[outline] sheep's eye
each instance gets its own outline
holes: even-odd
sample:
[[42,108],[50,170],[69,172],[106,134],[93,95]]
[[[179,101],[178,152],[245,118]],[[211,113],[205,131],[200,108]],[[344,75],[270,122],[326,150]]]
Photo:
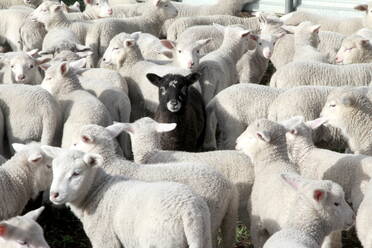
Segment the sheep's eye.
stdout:
[[51,80],[53,78],[49,77],[47,78],[45,79],[47,80]]
[[18,240],[20,241],[17,241],[20,245],[25,246],[23,245],[27,245],[27,242],[25,241]]
[[257,43],[261,46],[262,44],[262,42]]
[[48,164],[46,165],[48,169],[51,169],[52,167],[52,165]]
[[334,204],[335,206],[339,206],[340,204],[336,202]]
[[177,51],[180,53],[183,51],[179,50]]
[[166,92],[164,87],[160,87],[160,93],[163,95],[165,95]]
[[99,3],[96,3],[97,6],[99,6]]
[[12,70],[14,67],[14,65],[11,65]]
[[331,107],[335,107],[337,105],[333,103],[333,104],[328,105]]
[[200,52],[200,50],[195,51],[197,52],[198,55]]
[[167,4],[165,5],[164,6],[164,7],[168,7],[168,4]]
[[76,177],[80,175],[80,172],[75,171],[74,173],[73,171],[72,177]]
[[120,48],[116,47],[114,48],[112,49],[114,50],[118,50]]
[[29,67],[30,69],[34,68],[34,65],[30,65]]

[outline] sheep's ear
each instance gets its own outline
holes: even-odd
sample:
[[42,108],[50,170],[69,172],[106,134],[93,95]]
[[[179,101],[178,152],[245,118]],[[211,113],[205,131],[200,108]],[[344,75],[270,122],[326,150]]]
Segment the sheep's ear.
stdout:
[[66,75],[69,70],[69,66],[67,62],[62,62],[64,63],[61,63],[59,67],[59,71],[62,76]]
[[310,27],[311,32],[314,33],[319,33],[319,31],[321,27],[321,25],[314,25]]
[[84,163],[87,163],[85,164],[91,167],[98,166],[99,166],[103,164],[103,160],[102,156],[101,156],[97,154],[92,154],[88,153],[90,154],[85,154],[83,158]]
[[41,150],[48,156],[52,158],[56,158],[63,150],[62,148],[50,146],[44,145],[42,147],[41,145]]
[[122,131],[124,131],[128,133],[129,134],[134,134],[135,132],[133,126],[133,124],[129,123],[121,123],[122,127]]
[[60,11],[64,8],[63,7],[62,5],[55,5],[51,7],[51,10],[54,12]]
[[173,49],[176,47],[176,43],[170,40],[160,40],[161,44],[165,47],[172,50]]
[[16,152],[20,152],[26,149],[26,145],[18,143],[13,143],[12,146],[15,151]]
[[45,57],[40,57],[42,58],[37,58],[36,60],[36,64],[40,66],[41,65],[50,61],[51,61],[51,58]]
[[327,196],[327,192],[323,189],[316,189],[314,190],[313,191],[313,198],[316,202],[320,202],[324,201]]
[[75,46],[76,50],[81,52],[84,51],[91,51],[91,48],[89,46],[85,46],[80,44],[76,44]]
[[10,226],[8,224],[4,223],[0,223],[0,237],[3,237],[7,235],[8,231]]
[[24,217],[31,219],[35,221],[37,220],[44,210],[46,208],[43,206],[35,210],[29,212],[24,215]]
[[202,47],[206,45],[212,41],[212,38],[207,38],[209,39],[204,39],[196,41],[197,46]]
[[162,79],[163,78],[153,73],[148,73],[146,76],[149,81],[154,85],[158,87],[160,87],[161,81]]
[[72,6],[80,9],[80,4],[77,0]]
[[328,120],[325,118],[317,118],[317,119],[305,122],[305,124],[309,127],[314,130],[316,129],[325,123]]
[[93,0],[85,0],[85,3],[88,4],[93,4]]
[[89,51],[85,51],[77,52],[75,53],[81,58],[87,58],[87,57],[92,55],[93,53],[94,52],[87,50]]
[[241,37],[243,37],[241,38],[246,37],[251,34],[251,30],[245,30],[241,32]]
[[258,41],[259,40],[259,36],[257,35],[255,35],[251,34],[250,36],[250,40],[251,39],[255,41]]
[[39,50],[37,49],[32,49],[34,50],[29,50],[31,51],[26,52],[28,56],[33,57],[37,55]]
[[36,152],[31,154],[28,157],[28,162],[31,163],[37,163],[41,161],[43,157],[41,153]]
[[89,144],[93,143],[94,140],[91,136],[87,135],[83,135],[80,137],[83,143]]
[[268,132],[262,131],[264,132],[256,132],[256,136],[261,140],[267,143],[269,143],[271,140],[271,138]]
[[163,46],[160,52],[159,50],[159,54],[162,54],[168,58],[171,58],[169,59],[173,58],[173,54],[172,50],[167,49],[164,47],[163,49]]
[[47,63],[45,63],[38,66],[43,70],[44,71],[46,71],[50,66],[51,68],[51,64]]
[[354,105],[356,101],[355,96],[354,96],[350,94],[351,95],[346,95],[342,97],[341,101],[343,105],[348,106],[352,106]]
[[161,3],[161,0],[153,0],[154,5],[155,7],[159,7]]
[[294,116],[289,119],[278,122],[286,128],[289,129],[296,126],[301,123],[304,122],[304,117],[302,116]]
[[364,40],[360,40],[359,42],[362,47],[367,47],[371,46],[371,44],[369,40],[367,39],[362,39]]
[[87,62],[86,58],[84,58],[74,61],[70,62],[69,65],[71,68],[76,69],[80,69],[85,67]]
[[106,127],[105,129],[109,132],[111,137],[114,138],[115,138],[121,134],[124,130],[124,128],[126,125],[125,123],[113,122],[115,123],[111,125]]
[[213,27],[215,27],[219,32],[224,33],[225,31],[225,26],[219,25],[221,24],[213,23]]
[[287,32],[287,33],[294,34],[296,30],[297,27],[296,26],[292,26],[285,25],[281,26],[281,29]]
[[367,12],[368,10],[368,5],[366,4],[360,4],[362,5],[358,5],[353,8],[356,10],[363,11]]
[[281,176],[281,177],[284,181],[286,183],[290,186],[297,191],[301,186],[302,184],[302,178],[298,175],[291,173],[284,173],[279,175]]
[[199,73],[196,72],[192,73],[186,76],[187,80],[190,83],[187,85],[191,85],[200,79],[201,75],[200,73]]
[[176,123],[158,123],[156,127],[156,130],[158,133],[167,132],[171,131],[175,129],[177,125]]
[[133,39],[126,39],[124,42],[125,46],[128,47],[133,47],[136,43],[137,42]]

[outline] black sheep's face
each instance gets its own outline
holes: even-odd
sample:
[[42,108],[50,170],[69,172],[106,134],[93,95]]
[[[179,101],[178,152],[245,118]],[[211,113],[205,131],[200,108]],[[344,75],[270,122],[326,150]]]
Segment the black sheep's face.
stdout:
[[173,113],[179,112],[187,104],[188,94],[188,87],[192,85],[196,81],[199,79],[199,74],[193,73],[185,77],[181,75],[177,75],[169,74],[163,77],[160,77],[155,74],[147,74],[147,77],[152,84],[156,85],[159,89],[159,101],[160,105],[163,109],[165,108],[169,111]]

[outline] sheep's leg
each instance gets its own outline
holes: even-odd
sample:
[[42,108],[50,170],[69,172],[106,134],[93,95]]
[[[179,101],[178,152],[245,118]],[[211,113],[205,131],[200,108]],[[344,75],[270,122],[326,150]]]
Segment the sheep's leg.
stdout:
[[262,248],[264,244],[267,240],[269,237],[268,233],[267,232],[263,227],[259,217],[255,216],[252,216],[251,219],[251,223],[250,227],[252,244],[253,244],[254,248]]
[[342,235],[340,231],[336,231],[338,232],[333,232],[325,238],[321,247],[322,248],[342,248]]
[[234,242],[236,238],[236,230],[238,213],[239,197],[237,191],[234,191],[234,192],[229,203],[226,214],[223,220],[221,227],[222,231],[223,245],[224,248],[230,248],[234,246]]

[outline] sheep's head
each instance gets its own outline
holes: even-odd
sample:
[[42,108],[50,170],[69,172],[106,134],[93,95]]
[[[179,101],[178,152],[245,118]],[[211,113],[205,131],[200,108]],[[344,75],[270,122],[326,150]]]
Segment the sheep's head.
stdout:
[[34,192],[33,198],[36,198],[41,191],[45,191],[49,189],[51,183],[52,177],[51,164],[52,166],[52,158],[45,154],[41,149],[41,145],[38,143],[31,143],[26,145],[14,143],[12,146],[16,153],[22,153],[26,157],[28,165],[32,173],[33,181],[34,185],[33,186],[33,194]]
[[41,214],[45,207],[40,208],[29,212],[23,216],[14,217],[8,220],[0,222],[0,239],[2,239],[10,246],[4,245],[7,247],[32,248],[50,248],[46,241],[44,237],[44,233],[42,228],[37,224],[36,220]]
[[371,62],[368,60],[371,60],[372,56],[372,46],[371,42],[367,39],[361,36],[357,35],[353,35],[344,39],[336,57],[336,63],[341,64],[349,64],[360,63]]
[[30,14],[31,20],[36,21],[42,23],[47,26],[48,24],[56,18],[56,16],[60,15],[63,11],[63,7],[59,3],[52,1],[45,1]]
[[369,115],[369,118],[371,118],[372,108],[372,104],[365,92],[361,89],[354,89],[351,87],[343,87],[338,89],[334,89],[329,95],[325,104],[321,112],[320,116],[326,119],[327,124],[345,131],[346,129],[350,128],[354,121],[358,118],[360,119],[364,115]]
[[319,33],[321,26],[317,24],[314,24],[308,21],[306,21],[301,23],[297,26],[289,26],[283,25],[281,28],[285,30],[290,33],[293,33],[295,37],[295,42],[303,45],[304,44],[309,44],[314,47],[317,48],[320,42],[319,35]]
[[110,5],[108,1],[109,0],[85,0],[86,8],[86,10],[85,11],[95,15],[95,16],[99,18],[103,18],[112,16],[113,12],[113,10]]
[[69,203],[73,203],[77,201],[82,201],[94,181],[97,168],[103,164],[103,160],[101,156],[97,154],[86,153],[76,150],[70,150],[47,146],[43,146],[42,148],[45,153],[54,158],[53,163],[53,179],[50,191],[50,200],[55,204],[59,205]]
[[164,20],[174,18],[178,15],[178,11],[175,6],[174,6],[170,0],[152,0],[148,1],[151,6],[149,6],[149,8],[145,11],[149,11],[146,13],[155,13],[159,16],[161,16]]
[[298,198],[293,210],[298,211],[303,216],[308,216],[314,218],[314,209],[316,212],[316,217],[320,218],[326,222],[329,226],[325,226],[327,233],[336,230],[344,230],[349,228],[354,224],[355,218],[354,212],[345,200],[345,195],[341,186],[331,181],[325,180],[314,180],[306,179],[296,174],[287,173],[280,175],[286,185],[297,192]]
[[354,7],[355,10],[361,11],[366,13],[368,17],[369,16],[372,15],[372,2],[368,2],[367,4],[361,4]]
[[197,69],[199,65],[199,61],[201,57],[200,54],[200,49],[211,41],[211,39],[202,39],[204,40],[199,40],[191,44],[178,43],[168,40],[161,40],[162,45],[167,48],[161,52],[167,57],[171,58],[182,68],[193,70]]
[[159,108],[163,111],[168,111],[174,113],[180,112],[184,110],[188,100],[188,95],[189,87],[194,83],[200,78],[200,74],[196,73],[192,73],[187,76],[185,76],[174,74],[168,74],[163,77],[157,75],[152,73],[145,75],[149,81],[154,85],[159,88]]
[[254,35],[250,35],[251,39],[255,40],[257,44],[256,47],[262,56],[267,59],[270,59],[273,53],[274,48],[277,41],[278,40],[285,35],[285,33],[281,33],[279,34],[268,34]]
[[32,8],[38,7],[42,1],[40,0],[23,0],[24,4]]

